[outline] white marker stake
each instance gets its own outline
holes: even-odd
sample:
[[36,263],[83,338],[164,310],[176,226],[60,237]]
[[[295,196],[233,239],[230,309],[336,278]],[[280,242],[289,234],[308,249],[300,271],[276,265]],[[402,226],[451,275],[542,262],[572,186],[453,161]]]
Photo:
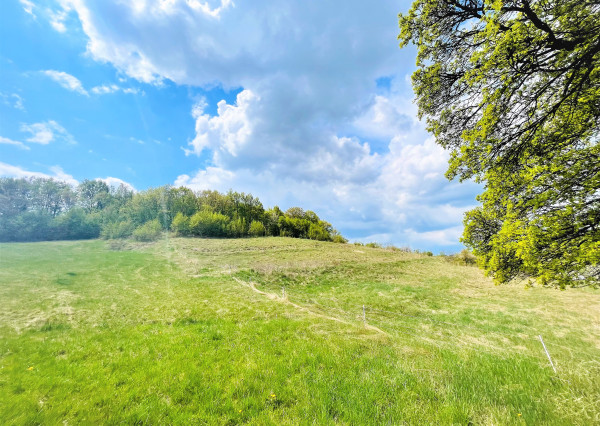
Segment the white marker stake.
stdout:
[[557,373],[556,369],[553,363],[549,353],[545,345],[541,335],[539,335],[539,338],[542,344],[546,354],[553,369],[555,373]]

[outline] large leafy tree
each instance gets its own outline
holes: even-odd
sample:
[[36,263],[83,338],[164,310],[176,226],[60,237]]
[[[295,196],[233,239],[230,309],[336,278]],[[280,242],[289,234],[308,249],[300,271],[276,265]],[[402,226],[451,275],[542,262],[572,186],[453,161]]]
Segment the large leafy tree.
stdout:
[[416,0],[408,13],[399,17],[401,47],[413,42],[418,47],[417,68],[412,78],[420,115],[426,117],[428,128],[435,136],[438,143],[451,151],[448,178],[473,179],[484,184],[484,192],[480,196],[481,206],[466,214],[463,241],[474,250],[487,272],[501,283],[521,274],[537,277],[541,282],[562,286],[600,284],[600,0]]

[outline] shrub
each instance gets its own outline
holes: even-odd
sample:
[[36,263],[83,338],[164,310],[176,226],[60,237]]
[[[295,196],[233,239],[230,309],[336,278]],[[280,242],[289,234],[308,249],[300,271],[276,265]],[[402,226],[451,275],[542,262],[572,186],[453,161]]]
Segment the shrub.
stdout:
[[461,265],[468,266],[477,265],[477,258],[468,249],[464,249],[459,253],[446,256],[446,260]]
[[246,236],[246,223],[245,219],[241,218],[236,219],[231,221],[227,226],[227,232],[228,236],[236,238]]
[[252,222],[249,229],[249,234],[254,237],[258,237],[263,236],[266,234],[266,229],[264,225],[261,222],[257,221],[252,221]]
[[[311,224],[311,222],[305,219],[294,217],[283,216],[279,218],[279,228],[282,236],[287,236],[297,238],[306,238]],[[298,214],[297,212],[294,214]]]
[[145,223],[139,227],[134,230],[132,235],[135,240],[144,242],[157,240],[160,236],[162,232],[162,227],[158,219],[154,219]]
[[184,236],[190,235],[191,232],[190,227],[190,218],[179,211],[174,218],[171,225],[171,230],[177,234],[177,235]]
[[135,228],[134,224],[130,221],[122,221],[120,222],[116,222],[106,223],[102,228],[100,233],[100,237],[104,239],[115,239],[126,238],[132,235]]
[[367,247],[374,248],[381,248],[381,245],[379,243],[375,242],[371,242],[364,245]]
[[228,226],[230,221],[229,217],[219,213],[212,213],[209,209],[205,209],[193,215],[190,219],[190,228],[191,234],[203,237],[221,237],[226,236],[229,230]]
[[348,242],[348,240],[341,235],[337,234],[338,235],[334,235],[332,241],[335,243],[339,243],[344,244]]
[[463,249],[457,256],[457,260],[462,264],[469,266],[472,265],[476,265],[477,261],[476,257],[475,256],[472,252],[467,249]]
[[328,241],[331,239],[329,234],[323,227],[318,225],[314,223],[310,223],[307,235],[309,239],[321,241]]
[[58,217],[54,220],[54,230],[56,239],[65,239],[70,240],[81,239],[98,238],[101,230],[98,216],[93,214],[86,214],[83,209],[74,208],[65,214]]

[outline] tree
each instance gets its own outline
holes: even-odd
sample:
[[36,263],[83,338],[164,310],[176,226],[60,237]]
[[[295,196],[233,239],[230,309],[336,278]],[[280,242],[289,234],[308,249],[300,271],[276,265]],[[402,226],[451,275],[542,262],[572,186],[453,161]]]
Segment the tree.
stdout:
[[182,236],[186,236],[190,234],[190,218],[179,211],[174,218],[171,225],[171,230],[178,235]]
[[268,235],[275,236],[280,236],[279,219],[285,215],[278,206],[272,208],[265,211],[264,216],[265,225]]
[[79,184],[78,189],[79,201],[82,208],[84,208],[87,213],[90,213],[94,211],[103,209],[109,203],[110,197],[110,190],[108,186],[104,181],[98,180],[89,180],[87,179]]
[[257,237],[261,237],[265,235],[266,233],[266,229],[264,225],[261,222],[257,221],[253,221],[250,226],[248,232],[250,236]]
[[76,195],[69,184],[49,178],[34,178],[29,181],[32,189],[32,209],[37,210],[55,217],[60,213],[64,211],[68,211],[74,204]]
[[400,46],[413,42],[418,46],[417,70],[412,76],[420,117],[426,117],[428,128],[441,146],[450,150],[451,155],[447,178],[474,179],[485,185],[480,207],[466,214],[463,241],[472,248],[487,272],[499,282],[505,282],[520,274],[526,274],[557,286],[600,285],[600,41],[600,3],[589,0],[416,0],[406,15],[400,15]]

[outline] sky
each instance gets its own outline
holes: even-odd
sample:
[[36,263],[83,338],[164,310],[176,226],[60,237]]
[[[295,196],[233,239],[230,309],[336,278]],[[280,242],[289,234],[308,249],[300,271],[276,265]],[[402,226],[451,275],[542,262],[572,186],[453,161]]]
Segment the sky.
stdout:
[[477,205],[476,196],[482,189],[473,182],[448,181],[444,176],[449,156],[426,130],[418,118],[409,76],[415,71],[416,48],[398,46],[398,13],[408,11],[410,0],[367,2],[363,0],[328,1],[256,0],[100,0],[5,0],[0,7],[0,176],[13,177],[44,176],[75,184],[85,179],[102,179],[113,185],[125,184],[137,190],[166,185],[251,193],[267,207],[278,206],[284,210],[295,205],[315,212],[352,241],[371,242],[449,253],[460,251],[463,213]]

